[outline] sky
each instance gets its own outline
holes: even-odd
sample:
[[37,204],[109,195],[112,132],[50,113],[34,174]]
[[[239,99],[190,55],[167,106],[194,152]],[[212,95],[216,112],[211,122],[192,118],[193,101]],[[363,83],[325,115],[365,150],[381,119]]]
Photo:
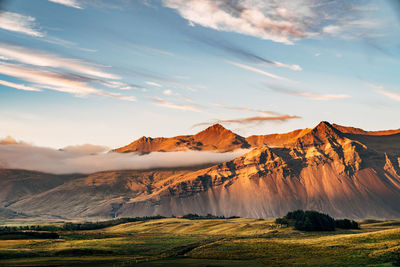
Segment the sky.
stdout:
[[56,148],[89,143],[115,148],[129,143],[142,136],[172,136],[196,133],[217,122],[243,136],[284,132],[314,126],[323,121],[373,130],[400,128],[400,3],[395,0],[380,1],[284,0],[72,0],[13,0],[0,2],[0,138],[8,136],[36,145]]

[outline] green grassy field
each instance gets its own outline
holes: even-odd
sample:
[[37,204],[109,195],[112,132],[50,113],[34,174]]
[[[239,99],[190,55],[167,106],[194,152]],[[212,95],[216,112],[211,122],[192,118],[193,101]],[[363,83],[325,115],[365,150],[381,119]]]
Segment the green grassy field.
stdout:
[[190,220],[169,218],[165,219],[127,223],[99,230],[84,231],[58,232],[61,238],[50,240],[0,240],[0,266],[55,266],[59,265],[104,266],[266,266],[393,266],[396,261],[400,262],[400,221],[366,221],[361,224],[361,230],[339,230],[332,232],[302,232],[289,228],[277,229],[272,220],[241,219],[217,220]]

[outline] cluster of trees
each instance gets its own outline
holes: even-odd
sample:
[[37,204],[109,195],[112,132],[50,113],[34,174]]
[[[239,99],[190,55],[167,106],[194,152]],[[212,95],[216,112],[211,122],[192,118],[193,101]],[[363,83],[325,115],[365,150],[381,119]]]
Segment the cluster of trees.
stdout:
[[359,225],[356,221],[347,219],[338,219],[340,220],[335,220],[335,227],[343,229],[360,229]]
[[210,214],[208,214],[204,216],[196,214],[185,214],[187,215],[183,215],[182,218],[187,219],[193,220],[210,219],[228,219],[241,218],[237,216],[226,217],[224,216],[217,216]]
[[284,224],[288,225],[290,224],[294,225],[295,229],[299,230],[308,231],[333,231],[337,228],[346,229],[359,229],[359,225],[356,221],[345,219],[336,220],[327,214],[320,213],[316,211],[311,211],[295,210],[297,211],[288,212],[287,215],[281,218],[277,218],[275,222],[278,224]]

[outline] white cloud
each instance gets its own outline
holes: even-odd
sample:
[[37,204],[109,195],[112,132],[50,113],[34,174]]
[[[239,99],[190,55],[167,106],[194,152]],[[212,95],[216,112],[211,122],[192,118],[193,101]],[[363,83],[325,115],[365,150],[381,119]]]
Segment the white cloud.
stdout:
[[270,85],[267,84],[268,87],[273,90],[282,93],[295,96],[301,97],[318,100],[325,100],[344,99],[351,98],[351,96],[346,94],[324,94],[308,92],[301,92],[287,88],[280,86],[269,84]]
[[253,72],[258,73],[265,76],[275,79],[280,80],[287,80],[287,79],[278,75],[273,74],[257,68],[247,65],[243,64],[228,60],[226,60],[224,61],[230,64]]
[[36,19],[34,17],[28,16],[23,15],[18,13],[4,11],[0,13],[0,28],[6,30],[20,33],[36,37],[44,37],[44,33],[40,32],[37,28],[38,28],[37,24],[35,23]]
[[201,109],[193,105],[179,104],[170,102],[163,99],[161,98],[156,97],[152,98],[153,102],[157,105],[173,109],[185,110],[190,111],[201,112]]
[[40,51],[30,49],[25,47],[7,44],[7,43],[0,42],[0,55],[12,60],[27,64],[43,67],[47,67],[67,69],[69,70],[87,75],[109,79],[119,79],[120,77],[116,75],[105,72],[97,68],[95,64],[81,60],[77,59],[67,58],[63,58],[52,54],[44,53]]
[[222,108],[232,110],[244,111],[251,112],[259,113],[260,114],[267,117],[278,117],[283,115],[272,111],[268,111],[256,109],[246,107],[232,106],[228,106],[223,104],[217,103],[213,103],[213,105]]
[[346,94],[321,94],[305,92],[293,92],[292,95],[308,98],[318,100],[325,100],[342,99],[346,99],[352,97]]
[[392,99],[392,100],[399,101],[400,103],[400,93],[397,93],[389,91],[382,89],[376,91],[380,93],[383,95]]
[[78,9],[83,9],[81,5],[77,2],[79,1],[73,0],[48,0],[51,2],[57,3],[63,5]]
[[196,24],[218,30],[236,32],[259,37],[263,39],[267,39],[288,44],[291,43],[288,36],[293,36],[300,37],[304,35],[303,30],[289,21],[279,19],[275,19],[267,14],[262,12],[263,9],[271,7],[268,1],[260,1],[240,0],[230,4],[226,1],[196,0],[163,0],[164,5],[169,8],[176,9],[181,16],[189,21],[191,25]]
[[384,89],[384,87],[380,85],[376,85],[367,83],[366,85],[370,87],[380,94],[385,96],[393,100],[398,101],[400,102],[400,93],[392,92]]
[[135,88],[136,89],[140,88],[140,86],[136,85],[134,85],[118,81],[103,81],[102,84],[107,87],[112,88],[118,89],[121,90],[131,90]]
[[23,169],[59,174],[76,173],[91,173],[103,171],[118,170],[152,169],[155,168],[172,168],[225,162],[245,154],[249,150],[237,150],[233,152],[222,153],[218,153],[198,151],[172,152],[155,152],[145,155],[140,155],[133,153],[101,153],[102,147],[87,145],[71,147],[67,147],[62,151],[49,148],[39,147],[23,144],[16,144],[12,142],[5,145],[0,145],[0,162],[2,162],[4,168]]
[[256,0],[237,0],[233,1],[219,0],[162,0],[163,5],[175,10],[185,19],[189,21],[189,25],[194,26],[195,24],[221,31],[226,31],[249,35],[264,39],[287,44],[291,44],[298,39],[314,37],[324,34],[336,35],[345,34],[345,36],[358,36],[358,32],[375,27],[376,23],[361,18],[363,13],[367,11],[362,8],[366,5],[361,1],[355,5],[353,1],[341,1],[321,0],[317,1],[313,0],[282,0],[278,1]]
[[17,90],[34,91],[42,91],[41,89],[33,87],[15,83],[2,80],[0,80],[0,85],[6,86],[12,88],[19,89]]
[[342,30],[340,26],[336,25],[329,25],[323,28],[323,32],[326,33],[330,34],[335,35],[341,32]]
[[126,101],[130,101],[132,102],[136,101],[136,97],[132,96],[124,96],[118,93],[114,93],[102,91],[99,91],[99,92],[95,94],[106,97],[114,98]]
[[168,89],[169,90],[165,90],[164,89],[163,94],[169,96],[173,95],[173,92],[172,91]]
[[179,98],[184,101],[188,103],[193,103],[194,101],[190,98],[179,93],[177,93],[169,89],[165,90],[164,89],[163,94],[166,96],[172,97]]
[[275,66],[289,69],[296,71],[300,71],[302,70],[301,66],[294,64],[288,65],[290,64],[286,64],[279,62],[275,62],[277,61],[273,62],[273,66],[274,64]]
[[157,87],[161,87],[159,88],[164,87],[160,84],[155,82],[149,81],[144,82],[148,85]]

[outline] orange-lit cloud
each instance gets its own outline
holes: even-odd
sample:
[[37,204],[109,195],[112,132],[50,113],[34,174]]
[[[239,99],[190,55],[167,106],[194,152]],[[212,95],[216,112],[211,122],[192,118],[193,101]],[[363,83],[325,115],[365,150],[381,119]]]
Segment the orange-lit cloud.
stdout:
[[233,119],[221,120],[217,120],[212,122],[208,122],[198,123],[192,126],[192,127],[212,125],[216,123],[225,124],[233,124],[231,123],[238,124],[250,124],[255,123],[255,124],[268,122],[275,121],[279,121],[281,122],[293,119],[297,119],[302,118],[298,116],[286,115],[282,115],[280,116],[259,116],[243,118]]

